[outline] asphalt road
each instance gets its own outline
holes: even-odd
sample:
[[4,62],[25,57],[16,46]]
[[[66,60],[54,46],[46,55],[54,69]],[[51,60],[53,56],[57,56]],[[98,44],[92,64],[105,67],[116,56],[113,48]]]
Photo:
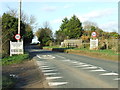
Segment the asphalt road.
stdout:
[[39,49],[32,46],[33,47],[28,47],[28,50],[33,58],[36,60],[36,64],[37,64],[39,68],[45,76],[49,86],[53,88],[118,88],[118,83],[120,80],[120,78],[118,72],[118,62],[111,61],[107,60],[104,60],[83,56],[71,54],[56,52],[55,52],[44,50]]

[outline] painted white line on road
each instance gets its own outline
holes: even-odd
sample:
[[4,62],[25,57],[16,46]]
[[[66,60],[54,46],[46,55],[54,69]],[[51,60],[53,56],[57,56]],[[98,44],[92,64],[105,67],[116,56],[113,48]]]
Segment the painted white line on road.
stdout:
[[77,64],[85,64],[87,63],[80,62]]
[[116,81],[120,80],[120,78],[116,78],[113,80],[118,80]]
[[47,80],[59,79],[63,77],[46,77]]
[[65,57],[58,55],[55,56],[62,58],[66,58]]
[[95,69],[99,67],[94,66],[93,67],[89,67],[83,68],[81,69]]
[[70,63],[79,63],[77,61],[73,61]]
[[89,70],[92,72],[102,72],[107,70],[102,69],[98,69],[96,70]]
[[43,65],[43,66],[40,67],[45,68],[49,67],[50,66]]
[[68,59],[66,60],[61,60],[64,61],[71,61]]
[[46,73],[44,72],[51,72],[56,71],[58,70],[43,70],[42,72]]
[[38,55],[37,56],[38,58],[42,58]]
[[55,57],[51,55],[40,55],[42,56],[37,55],[38,58],[43,59],[54,59]]
[[64,85],[68,83],[69,82],[49,82],[49,84],[48,82],[49,86],[55,86]]
[[78,67],[78,68],[82,66],[75,66],[73,67]]
[[44,73],[44,75],[48,76],[49,75],[56,75],[60,73]]
[[113,73],[109,73],[99,74],[102,75],[107,76],[114,75],[118,75],[120,74],[116,73],[111,72]]
[[92,65],[86,64],[84,65],[80,65],[80,67],[85,67],[90,66]]
[[40,69],[45,70],[54,69],[54,68],[53,68],[44,67]]

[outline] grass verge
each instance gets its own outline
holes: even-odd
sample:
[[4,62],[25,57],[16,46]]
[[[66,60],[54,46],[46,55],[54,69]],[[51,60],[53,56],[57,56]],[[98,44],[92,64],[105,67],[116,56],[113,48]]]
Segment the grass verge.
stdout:
[[14,86],[17,81],[15,78],[8,76],[3,76],[2,79],[2,90],[8,90],[14,87]]
[[105,50],[107,49],[103,50],[90,50],[87,48],[61,48],[59,47],[55,48],[55,46],[50,47],[46,46],[48,47],[43,47],[43,49],[51,50],[52,51],[56,51],[60,52],[60,51],[74,54],[83,55],[97,58],[105,59],[110,60],[119,61],[118,58],[119,55],[120,57],[120,54],[119,54],[116,52],[112,50]]
[[[16,55],[7,57],[2,59],[2,65],[4,66],[14,64],[18,64],[23,62],[24,61],[29,59],[29,54],[23,54],[19,55]],[[16,85],[17,79],[16,78],[9,76],[2,76],[2,90],[8,90],[12,88],[13,86],[14,88],[15,83]]]
[[29,58],[29,54],[23,54],[19,55],[16,55],[7,57],[2,59],[2,65],[6,65],[15,64],[22,63],[23,61],[28,59]]

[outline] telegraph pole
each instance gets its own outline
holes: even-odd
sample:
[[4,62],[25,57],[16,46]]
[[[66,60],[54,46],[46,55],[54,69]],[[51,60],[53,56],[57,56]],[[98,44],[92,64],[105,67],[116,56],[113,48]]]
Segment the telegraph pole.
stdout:
[[[20,26],[21,16],[21,0],[19,0],[19,4],[18,17],[18,34],[20,34],[20,28],[21,30]],[[18,41],[19,43],[19,40]]]

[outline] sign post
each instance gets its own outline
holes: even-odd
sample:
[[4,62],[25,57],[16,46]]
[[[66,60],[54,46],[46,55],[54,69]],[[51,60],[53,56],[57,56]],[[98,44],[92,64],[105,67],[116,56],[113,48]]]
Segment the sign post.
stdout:
[[19,42],[14,42],[10,41],[10,56],[12,56],[14,54],[23,54],[24,50],[23,49],[23,41]]
[[97,33],[96,32],[92,32],[91,36],[92,34],[92,38],[90,40],[90,50],[97,50],[98,48],[98,39],[95,37],[97,37]]
[[14,54],[23,54],[24,53],[23,46],[23,40],[19,40],[21,39],[20,32],[20,27],[21,13],[21,0],[19,0],[19,4],[18,17],[18,34],[16,34],[14,38],[18,41],[16,42],[14,42],[10,41],[10,56],[12,56]]

